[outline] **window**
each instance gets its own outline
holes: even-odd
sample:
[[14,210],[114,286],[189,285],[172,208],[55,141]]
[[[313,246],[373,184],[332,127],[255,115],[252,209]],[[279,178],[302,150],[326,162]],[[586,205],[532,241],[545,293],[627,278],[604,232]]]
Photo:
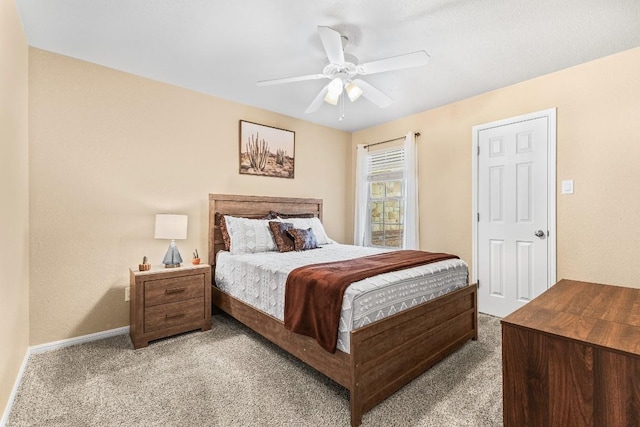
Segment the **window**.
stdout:
[[373,152],[367,156],[367,178],[368,188],[367,205],[366,244],[370,246],[394,248],[402,248],[404,225],[405,194],[404,183],[404,149],[400,147],[389,150]]

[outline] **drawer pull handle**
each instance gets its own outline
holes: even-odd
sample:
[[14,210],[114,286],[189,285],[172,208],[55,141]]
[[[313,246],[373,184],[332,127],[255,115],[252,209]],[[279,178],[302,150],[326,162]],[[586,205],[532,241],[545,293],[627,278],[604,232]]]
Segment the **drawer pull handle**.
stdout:
[[165,316],[165,320],[173,319],[185,316],[185,314],[183,313],[179,313],[181,314],[171,315],[166,314]]
[[174,294],[184,292],[186,288],[184,287],[180,287],[182,288],[177,288],[167,289],[165,290],[165,294],[169,295],[170,294]]

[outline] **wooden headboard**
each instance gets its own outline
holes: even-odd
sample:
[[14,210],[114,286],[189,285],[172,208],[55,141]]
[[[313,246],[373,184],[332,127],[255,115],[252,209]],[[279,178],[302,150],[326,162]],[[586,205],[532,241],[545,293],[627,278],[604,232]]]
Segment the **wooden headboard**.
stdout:
[[313,214],[322,221],[323,199],[301,198],[295,198],[216,194],[209,194],[209,218],[208,261],[214,272],[216,256],[219,251],[224,249],[224,243],[219,226],[215,220],[215,213],[240,217],[253,218],[263,217],[272,211],[284,214]]

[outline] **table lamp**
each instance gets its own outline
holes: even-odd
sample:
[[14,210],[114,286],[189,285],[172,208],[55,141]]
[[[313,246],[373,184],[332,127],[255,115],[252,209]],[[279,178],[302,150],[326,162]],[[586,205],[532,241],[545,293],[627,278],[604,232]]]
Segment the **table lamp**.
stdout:
[[179,267],[183,261],[181,257],[175,242],[176,239],[187,239],[187,231],[188,215],[165,214],[156,214],[155,219],[155,227],[154,238],[159,239],[171,239],[171,242],[163,260],[165,268],[170,268]]

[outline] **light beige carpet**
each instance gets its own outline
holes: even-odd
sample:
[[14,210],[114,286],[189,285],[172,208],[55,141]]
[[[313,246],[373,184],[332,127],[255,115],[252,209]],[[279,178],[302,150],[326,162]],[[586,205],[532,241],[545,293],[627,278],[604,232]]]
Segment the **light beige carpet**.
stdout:
[[[120,336],[31,356],[7,426],[321,426],[349,426],[348,394],[346,390],[228,317],[214,316],[211,331],[190,333],[152,343],[149,347],[134,351],[128,336]],[[498,318],[480,315],[479,341],[472,341],[366,414],[362,426],[502,426],[500,323]]]

